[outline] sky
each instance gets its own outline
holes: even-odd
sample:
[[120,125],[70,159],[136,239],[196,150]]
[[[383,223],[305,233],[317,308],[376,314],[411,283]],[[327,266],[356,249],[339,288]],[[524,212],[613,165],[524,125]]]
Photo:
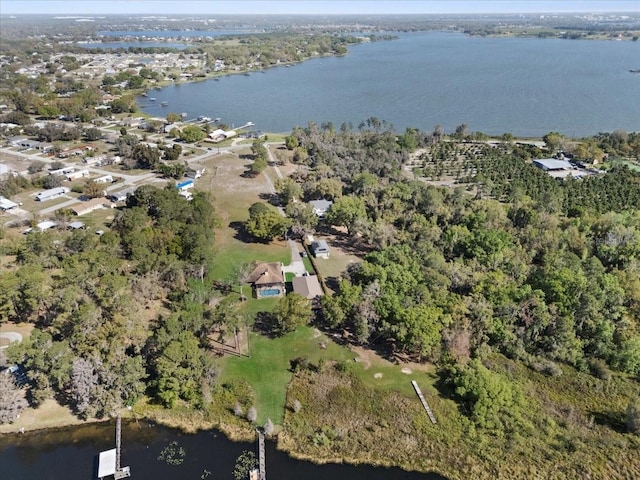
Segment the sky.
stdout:
[[140,14],[151,15],[174,14],[239,14],[243,13],[258,14],[396,14],[491,13],[541,13],[564,12],[640,12],[640,0],[460,0],[0,0],[0,15],[10,15],[32,13],[66,15],[91,14]]

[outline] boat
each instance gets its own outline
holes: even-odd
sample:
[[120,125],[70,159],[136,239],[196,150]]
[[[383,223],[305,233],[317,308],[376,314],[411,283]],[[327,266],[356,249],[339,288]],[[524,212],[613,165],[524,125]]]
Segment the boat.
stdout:
[[150,96],[149,101],[156,101],[156,98],[155,97],[151,97]]
[[630,69],[629,72],[632,73],[640,73],[640,69]]
[[159,104],[162,106],[166,106],[168,105],[168,101],[163,101]]
[[214,119],[214,122],[217,123],[221,121],[221,117],[218,117]]

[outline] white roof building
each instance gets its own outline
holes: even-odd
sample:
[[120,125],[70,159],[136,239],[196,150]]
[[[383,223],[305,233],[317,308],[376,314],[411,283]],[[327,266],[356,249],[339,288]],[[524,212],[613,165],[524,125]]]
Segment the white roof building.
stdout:
[[546,171],[555,170],[563,170],[570,169],[574,168],[572,164],[566,160],[562,160],[553,158],[548,158],[546,159],[537,159],[533,160],[534,165]]
[[46,190],[37,194],[36,196],[36,200],[41,202],[57,198],[62,196],[70,192],[70,189],[66,187],[58,187],[52,189]]
[[0,196],[0,210],[5,211],[12,209],[18,206],[18,204],[2,196]]
[[333,204],[333,202],[325,199],[316,200],[308,202],[312,207],[315,214],[319,217],[323,217],[327,212]]
[[109,183],[113,182],[113,178],[112,175],[106,175],[93,180],[97,183]]

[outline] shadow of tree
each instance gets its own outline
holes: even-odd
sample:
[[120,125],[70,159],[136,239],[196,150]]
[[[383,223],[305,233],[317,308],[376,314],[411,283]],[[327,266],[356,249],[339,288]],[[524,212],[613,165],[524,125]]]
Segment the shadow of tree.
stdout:
[[276,322],[275,318],[271,312],[262,311],[256,313],[255,321],[253,327],[254,331],[269,338],[273,339],[282,336],[276,327]]
[[590,413],[593,419],[596,424],[608,427],[619,433],[627,433],[626,416],[625,412],[617,411],[591,411]]
[[234,236],[235,239],[245,243],[265,244],[269,242],[260,241],[248,233],[243,222],[238,221],[234,221],[230,222],[228,226],[235,231]]

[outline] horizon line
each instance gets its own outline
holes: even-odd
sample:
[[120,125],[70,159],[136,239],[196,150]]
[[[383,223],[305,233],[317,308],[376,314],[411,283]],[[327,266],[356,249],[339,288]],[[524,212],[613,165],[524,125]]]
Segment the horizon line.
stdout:
[[[365,17],[376,16],[402,16],[425,15],[434,16],[441,15],[474,16],[491,14],[512,15],[562,14],[612,14],[631,13],[640,15],[640,10],[581,10],[549,11],[541,10],[539,11],[517,12],[497,11],[475,12],[471,13],[455,12],[441,12],[435,13],[431,12],[393,13],[305,13],[298,12],[284,13],[246,13],[242,12],[236,13],[203,13],[198,14],[199,17],[222,16],[333,16],[341,16]],[[72,18],[82,16],[102,17],[117,16],[143,16],[149,18],[157,17],[176,16],[193,17],[195,14],[173,13],[159,13],[155,14],[139,13],[84,13],[80,12],[74,13],[36,13],[27,12],[23,13],[14,13],[8,14],[0,13],[0,17],[31,16],[48,16],[62,18]]]

